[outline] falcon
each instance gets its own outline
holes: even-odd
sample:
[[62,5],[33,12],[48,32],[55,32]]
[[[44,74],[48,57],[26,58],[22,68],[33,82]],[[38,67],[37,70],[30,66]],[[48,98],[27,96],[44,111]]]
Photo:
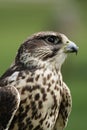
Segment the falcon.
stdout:
[[68,39],[65,35],[57,32],[52,32],[49,31],[45,32],[41,32],[34,34],[27,39],[19,48],[14,62],[10,67],[0,78],[0,130],[62,130],[66,127],[71,110],[72,106],[72,100],[70,91],[68,87],[63,81],[61,71],[61,67],[63,63],[66,58],[68,53],[77,53],[78,49],[77,45],[73,42]]

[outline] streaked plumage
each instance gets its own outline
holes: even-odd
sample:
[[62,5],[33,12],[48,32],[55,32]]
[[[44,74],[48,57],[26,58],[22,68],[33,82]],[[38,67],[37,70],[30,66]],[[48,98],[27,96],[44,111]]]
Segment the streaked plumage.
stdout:
[[61,66],[66,58],[68,53],[73,52],[77,52],[78,48],[73,42],[72,42],[63,34],[55,32],[41,32],[33,35],[26,40],[20,47],[17,54],[14,62],[8,70],[4,73],[0,79],[0,130],[63,130],[67,123],[70,112],[71,112],[72,102],[70,91],[66,84],[63,81],[61,71]]

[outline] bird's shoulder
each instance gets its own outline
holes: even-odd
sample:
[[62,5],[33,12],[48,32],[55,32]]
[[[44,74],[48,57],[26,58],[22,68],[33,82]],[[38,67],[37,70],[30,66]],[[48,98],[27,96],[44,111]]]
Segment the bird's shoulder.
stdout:
[[11,85],[9,84],[13,84],[14,81],[15,83],[20,79],[26,79],[24,78],[28,75],[29,77],[29,74],[34,72],[35,68],[33,69],[32,67],[32,69],[24,67],[23,65],[14,65],[12,66],[8,69],[6,71],[0,78],[0,85],[1,87]]
[[12,85],[8,84],[6,80],[5,79],[1,79],[0,82],[0,130],[4,130],[4,129],[8,130],[8,129],[13,118],[19,106],[20,102],[20,96],[18,90]]

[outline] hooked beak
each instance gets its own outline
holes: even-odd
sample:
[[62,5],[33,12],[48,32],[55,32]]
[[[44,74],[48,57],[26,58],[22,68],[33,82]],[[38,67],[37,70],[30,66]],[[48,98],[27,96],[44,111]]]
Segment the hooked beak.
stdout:
[[65,49],[65,52],[68,53],[76,53],[77,54],[79,48],[74,42],[70,41],[67,45]]

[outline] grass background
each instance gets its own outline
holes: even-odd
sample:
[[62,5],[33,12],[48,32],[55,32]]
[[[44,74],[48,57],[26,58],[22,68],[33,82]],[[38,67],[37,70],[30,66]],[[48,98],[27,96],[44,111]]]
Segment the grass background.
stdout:
[[56,1],[56,0],[53,1],[49,0],[0,0],[0,75],[2,75],[5,70],[9,67],[13,60],[15,56],[17,50],[20,45],[27,37],[33,33],[40,31],[50,30],[62,32],[68,36],[70,40],[73,40],[79,47],[79,52],[77,56],[72,54],[68,56],[68,58],[64,64],[62,70],[64,80],[68,85],[71,91],[73,100],[73,106],[71,116],[70,116],[68,125],[66,129],[67,130],[83,130],[87,129],[87,77],[87,27],[87,1],[75,0],[64,0],[66,1],[60,0]]

